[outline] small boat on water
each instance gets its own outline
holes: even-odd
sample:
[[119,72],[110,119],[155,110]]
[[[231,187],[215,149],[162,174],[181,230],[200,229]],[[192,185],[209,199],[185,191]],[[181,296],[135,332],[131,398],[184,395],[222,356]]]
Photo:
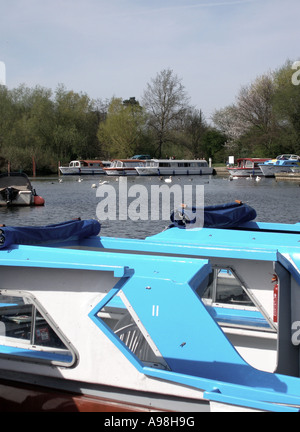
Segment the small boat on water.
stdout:
[[266,177],[273,177],[279,173],[288,173],[297,171],[300,167],[300,156],[292,154],[283,154],[274,159],[269,159],[263,163],[259,164],[262,174]]
[[111,165],[108,167],[104,168],[104,170],[107,175],[114,176],[121,176],[138,175],[137,169],[144,166],[146,162],[145,160],[137,159],[115,159],[111,161]]
[[227,168],[229,173],[232,177],[238,177],[261,176],[263,175],[259,165],[260,164],[270,159],[262,158],[240,158],[236,160],[238,161],[236,166],[230,166]]
[[74,160],[69,163],[69,166],[60,166],[59,168],[61,175],[90,175],[105,174],[104,168],[110,166],[111,161],[93,160]]
[[27,175],[23,173],[2,173],[0,176],[0,206],[39,206],[44,205],[45,202],[43,198],[37,195]]
[[142,176],[151,175],[191,175],[208,175],[213,174],[213,168],[209,166],[206,160],[191,160],[161,159],[152,159],[146,161],[145,166],[139,167],[137,169],[138,174]]
[[101,225],[96,221],[72,221],[45,227],[2,227],[0,234],[0,259],[1,277],[0,300],[0,411],[163,411],[168,412],[247,411],[300,412],[300,372],[299,368],[300,344],[300,223],[292,225],[255,222],[256,211],[243,203],[229,203],[202,209],[182,208],[172,214],[169,229],[143,240],[99,236]]

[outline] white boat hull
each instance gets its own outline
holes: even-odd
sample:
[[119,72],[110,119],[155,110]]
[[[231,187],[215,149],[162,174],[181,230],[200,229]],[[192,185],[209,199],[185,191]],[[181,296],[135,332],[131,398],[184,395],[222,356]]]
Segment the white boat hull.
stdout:
[[30,191],[19,191],[15,199],[8,203],[6,200],[1,199],[0,202],[0,206],[7,206],[8,204],[11,206],[29,206],[33,204],[34,200],[33,193]]
[[28,206],[35,205],[39,206],[44,205],[44,199],[36,194],[36,192],[33,188],[26,174],[22,173],[4,173],[0,175],[0,206],[4,207],[13,206]]
[[162,168],[154,167],[139,167],[136,169],[139,175],[144,176],[163,175],[161,176],[168,175],[209,175],[213,174],[213,168],[209,167],[200,167],[202,168],[196,167],[185,168],[183,167],[160,167]]
[[231,176],[238,177],[244,177],[257,176],[261,176],[263,175],[261,170],[258,168],[229,168],[228,171]]
[[107,168],[109,169],[105,169],[106,174],[110,176],[137,176],[138,174],[136,169],[134,168]]
[[90,175],[105,174],[105,171],[101,168],[88,168],[70,167],[59,167],[59,169],[62,175]]
[[273,177],[278,173],[288,173],[292,172],[292,167],[294,170],[294,167],[283,166],[269,165],[261,165],[260,167],[262,174],[266,177]]

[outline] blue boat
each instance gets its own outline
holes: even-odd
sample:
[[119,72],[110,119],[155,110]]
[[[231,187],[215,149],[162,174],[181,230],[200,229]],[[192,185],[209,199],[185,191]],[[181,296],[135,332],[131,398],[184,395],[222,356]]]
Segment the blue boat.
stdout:
[[298,155],[288,154],[281,154],[275,159],[271,159],[262,163],[258,165],[261,170],[262,174],[266,177],[273,177],[279,173],[290,173],[296,170],[300,169],[300,158]]
[[298,412],[300,407],[300,224],[277,224],[256,222],[254,209],[242,203],[231,203],[215,207],[182,209],[172,215],[169,229],[142,240],[101,236],[101,225],[96,221],[73,221],[45,227],[2,227],[0,235],[1,248],[0,253],[1,277],[0,302],[0,410],[41,411],[159,411],[170,412],[241,411]]

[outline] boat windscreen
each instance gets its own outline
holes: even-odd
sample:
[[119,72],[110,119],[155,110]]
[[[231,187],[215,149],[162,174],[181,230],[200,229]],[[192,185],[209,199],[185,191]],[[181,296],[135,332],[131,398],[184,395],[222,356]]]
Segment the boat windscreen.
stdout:
[[26,187],[30,190],[31,190],[31,184],[27,176],[27,175],[20,173],[11,173],[9,174],[0,174],[0,188],[25,186]]

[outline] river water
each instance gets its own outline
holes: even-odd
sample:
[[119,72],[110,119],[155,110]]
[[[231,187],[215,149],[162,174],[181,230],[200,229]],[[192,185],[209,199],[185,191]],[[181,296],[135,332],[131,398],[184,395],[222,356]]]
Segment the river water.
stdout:
[[[106,181],[116,192],[117,199],[119,199],[119,192],[123,195],[124,189],[120,190],[120,184],[124,179],[106,176],[83,176],[80,183],[77,176],[66,176],[59,182],[58,177],[38,177],[30,180],[38,195],[45,199],[45,205],[41,207],[22,207],[0,208],[0,223],[13,226],[45,225],[62,222],[79,217],[83,219],[98,219],[97,210],[102,199],[99,195],[99,181]],[[267,222],[295,223],[300,221],[300,186],[299,182],[277,181],[272,178],[263,178],[259,181],[242,178],[230,181],[228,177],[218,176],[174,176],[168,187],[175,185],[188,186],[195,191],[198,184],[204,192],[204,205],[215,205],[240,200],[255,208],[257,215],[256,221]],[[158,233],[168,225],[168,220],[151,220],[150,207],[149,205],[149,217],[145,220],[121,220],[117,215],[117,220],[101,220],[101,236],[141,238]],[[133,177],[126,177],[127,191],[133,186],[142,186],[149,194],[148,199],[150,200],[152,187],[161,185],[163,181],[157,177]]]

